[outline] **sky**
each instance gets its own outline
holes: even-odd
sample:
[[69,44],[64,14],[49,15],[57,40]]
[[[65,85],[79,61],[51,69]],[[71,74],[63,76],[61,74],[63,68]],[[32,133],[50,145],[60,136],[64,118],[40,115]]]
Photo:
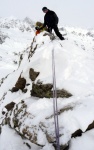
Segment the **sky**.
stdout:
[[87,28],[94,28],[94,0],[0,0],[0,17],[6,17],[13,16],[19,19],[24,19],[22,18],[28,17],[35,21],[40,21],[41,19],[42,23],[44,19],[44,15],[42,11],[42,7],[46,6],[47,7],[52,10],[55,11],[59,18],[59,24],[63,26],[71,26]]

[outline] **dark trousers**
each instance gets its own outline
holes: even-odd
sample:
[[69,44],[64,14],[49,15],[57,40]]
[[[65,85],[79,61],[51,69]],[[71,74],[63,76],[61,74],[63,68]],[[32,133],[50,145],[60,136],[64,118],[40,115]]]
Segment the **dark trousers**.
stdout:
[[52,26],[54,27],[48,27],[48,32],[52,33],[52,29],[53,29],[56,35],[62,40],[63,38],[61,33],[60,33],[57,25]]

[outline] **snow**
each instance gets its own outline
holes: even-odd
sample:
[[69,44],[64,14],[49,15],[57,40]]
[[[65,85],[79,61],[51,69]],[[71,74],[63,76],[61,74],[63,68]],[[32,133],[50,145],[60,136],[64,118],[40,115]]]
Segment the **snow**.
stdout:
[[[61,41],[57,38],[53,41],[50,40],[49,36],[43,36],[44,33],[39,34],[35,39],[32,45],[33,50],[37,46],[35,52],[32,57],[28,57],[30,53],[30,47],[35,34],[30,25],[30,21],[24,22],[18,20],[12,17],[13,18],[2,19],[0,18],[1,25],[0,31],[8,37],[5,40],[0,46],[0,117],[0,125],[4,116],[2,116],[2,111],[7,104],[13,101],[20,107],[22,105],[18,103],[23,100],[27,106],[26,110],[29,114],[27,118],[20,118],[23,120],[20,131],[21,131],[26,124],[32,133],[33,131],[32,126],[36,126],[37,138],[37,143],[44,146],[41,150],[54,150],[54,147],[47,141],[46,134],[40,128],[40,123],[42,122],[46,128],[46,132],[54,136],[55,134],[53,112],[53,99],[31,97],[32,82],[29,77],[29,69],[32,68],[36,71],[40,73],[35,82],[36,83],[39,81],[45,84],[48,83],[52,83],[52,50],[54,50],[55,58],[56,82],[57,89],[64,89],[70,92],[73,96],[69,98],[58,98],[59,124],[60,136],[60,144],[64,145],[70,142],[70,146],[69,150],[76,150],[80,149],[93,150],[94,148],[93,140],[94,136],[94,130],[86,131],[88,127],[94,120],[94,70],[94,35],[94,30],[87,30],[79,28],[69,27],[65,27],[65,31],[59,30],[63,34],[66,30],[67,34],[65,41]],[[3,126],[2,131],[0,135],[0,150],[19,150],[17,149],[25,150],[29,149],[21,138],[14,129],[10,129],[9,126]],[[31,84],[26,87],[28,92],[24,93],[20,90],[18,92],[12,93],[10,91],[17,81],[20,75],[26,79],[26,84]],[[71,138],[71,135],[78,129],[82,130],[83,133],[81,137]],[[28,141],[31,146],[31,150],[38,150],[41,148],[39,146],[35,145]],[[13,113],[11,115],[11,123],[13,128],[12,120]],[[20,58],[21,54],[23,58],[20,63]],[[30,26],[30,31],[25,30]],[[7,30],[6,26],[10,27]],[[24,31],[20,30],[21,27]],[[19,118],[21,117],[19,114]]]
[[94,130],[90,130],[92,131],[88,131],[88,132],[83,134],[81,137],[77,137],[76,139],[72,139],[72,140],[70,144],[70,149],[68,150],[80,150],[78,149],[83,150],[83,149],[88,150],[94,150],[94,140],[93,142],[94,136]]
[[[24,32],[24,34],[20,31],[15,29],[11,29],[8,31],[7,29],[3,29],[4,32],[8,34],[9,38],[6,39],[6,43],[5,41],[2,45],[0,45],[1,52],[0,50],[0,56],[2,59],[2,61],[0,61],[1,62],[0,65],[1,73],[3,70],[4,75],[2,74],[0,74],[0,78],[4,77],[8,74],[12,72],[18,68],[18,65],[17,65],[19,62],[19,56],[20,52],[24,51],[30,44],[32,40],[32,38],[30,34],[31,33]],[[6,71],[5,73],[5,69],[6,67]],[[14,63],[17,62],[17,64]]]
[[[26,143],[30,143],[29,142],[24,140],[18,135],[16,131],[11,129],[7,126],[4,126],[2,132],[1,136],[0,137],[0,150],[7,150],[5,149],[12,150],[19,150],[17,149],[24,150],[29,150],[30,148],[26,146],[25,142]],[[38,150],[39,148],[39,147],[33,144],[31,145],[30,145],[33,150]]]

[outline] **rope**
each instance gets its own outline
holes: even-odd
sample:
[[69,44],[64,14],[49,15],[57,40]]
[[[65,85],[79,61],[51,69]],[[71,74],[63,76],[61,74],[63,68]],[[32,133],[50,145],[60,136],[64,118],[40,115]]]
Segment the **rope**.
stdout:
[[57,101],[57,96],[56,85],[56,81],[55,70],[55,66],[54,53],[54,48],[52,51],[52,66],[53,80],[53,104],[54,116],[55,128],[56,140],[57,150],[60,150],[59,137],[59,127],[58,118],[58,114]]

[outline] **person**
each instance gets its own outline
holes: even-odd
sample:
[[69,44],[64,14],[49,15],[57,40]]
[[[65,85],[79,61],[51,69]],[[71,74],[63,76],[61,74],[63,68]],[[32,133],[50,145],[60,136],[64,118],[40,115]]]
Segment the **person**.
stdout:
[[35,35],[37,35],[44,31],[47,31],[47,27],[44,27],[44,28],[40,30],[40,29],[43,25],[44,24],[40,22],[36,22],[35,27],[36,30]]
[[50,11],[47,7],[43,7],[42,10],[45,14],[44,19],[44,23],[42,27],[39,29],[42,29],[47,26],[48,30],[48,32],[52,33],[52,29],[53,29],[55,33],[60,39],[60,40],[64,40],[64,38],[60,32],[59,33],[58,24],[58,20],[59,20],[55,12],[51,10]]

